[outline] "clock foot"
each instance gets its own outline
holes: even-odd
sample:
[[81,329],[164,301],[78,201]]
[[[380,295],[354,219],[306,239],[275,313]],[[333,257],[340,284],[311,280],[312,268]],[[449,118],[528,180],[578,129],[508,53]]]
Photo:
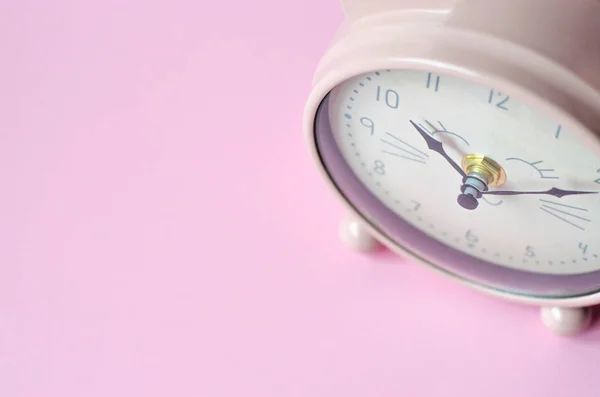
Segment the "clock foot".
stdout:
[[380,244],[364,227],[361,222],[350,216],[346,216],[341,222],[339,231],[340,239],[345,245],[354,250],[362,252],[371,252],[376,250],[379,248]]
[[591,310],[588,308],[571,308],[549,307],[541,307],[541,318],[544,325],[555,334],[563,336],[568,336],[577,334],[583,331],[591,323]]

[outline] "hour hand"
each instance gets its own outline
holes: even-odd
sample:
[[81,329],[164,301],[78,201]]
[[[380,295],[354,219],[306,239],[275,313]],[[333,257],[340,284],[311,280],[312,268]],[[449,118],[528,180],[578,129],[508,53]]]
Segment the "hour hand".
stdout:
[[466,173],[462,169],[447,153],[444,148],[442,142],[435,139],[430,135],[421,127],[415,123],[411,120],[409,120],[413,126],[419,133],[425,141],[429,149],[443,156],[445,159],[463,178],[466,177]]

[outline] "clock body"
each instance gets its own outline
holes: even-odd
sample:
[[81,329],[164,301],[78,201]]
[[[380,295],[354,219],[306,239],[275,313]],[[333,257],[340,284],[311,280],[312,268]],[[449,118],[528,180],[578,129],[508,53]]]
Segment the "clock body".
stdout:
[[[600,303],[600,125],[600,24],[600,3],[593,1],[566,2],[559,0],[504,1],[390,0],[365,1],[349,0],[341,3],[346,17],[318,66],[304,115],[304,132],[308,149],[318,171],[349,214],[351,234],[368,248],[376,242],[471,287],[503,298],[550,308],[542,316],[579,316],[577,309]],[[573,312],[553,312],[554,308],[573,308]]]

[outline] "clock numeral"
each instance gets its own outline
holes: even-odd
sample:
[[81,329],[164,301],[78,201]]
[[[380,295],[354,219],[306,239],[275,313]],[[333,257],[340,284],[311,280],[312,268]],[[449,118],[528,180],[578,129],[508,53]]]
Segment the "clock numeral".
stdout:
[[389,139],[382,138],[381,142],[385,144],[389,150],[383,150],[383,153],[394,157],[401,158],[411,161],[425,164],[427,159],[428,159],[429,155],[413,146],[409,144],[403,140],[388,132],[384,133]]
[[413,204],[413,208],[411,210],[416,212],[417,211],[421,208],[421,203],[414,200],[411,200],[412,204]]
[[532,258],[536,256],[535,249],[531,246],[527,246],[525,249],[525,256]]
[[582,252],[584,256],[587,252],[588,248],[588,244],[583,244],[585,243],[580,242],[578,246]]
[[373,120],[367,117],[361,117],[360,119],[360,123],[365,127],[369,129],[372,137],[374,134],[374,128],[375,128]]
[[384,95],[384,100],[387,106],[393,109],[397,109],[399,106],[399,95],[395,90],[387,89],[384,93],[382,87],[379,85],[377,86],[376,99],[379,103]]
[[562,125],[558,125],[555,133],[555,139],[558,139],[562,131]]
[[589,211],[585,208],[583,208],[564,204],[544,199],[540,199],[540,209],[558,219],[580,230],[585,230],[584,226],[586,222],[591,222],[591,220],[582,216]]
[[469,247],[472,248],[477,244],[479,240],[477,236],[469,229],[466,233],[465,236],[465,240],[466,238]]
[[432,73],[428,73],[427,75],[427,79],[426,86],[428,89],[433,87],[434,91],[438,93],[441,76],[437,76]]
[[380,160],[376,160],[374,163],[374,172],[375,172],[380,175],[385,175],[386,171],[385,170],[385,164]]
[[497,107],[504,110],[508,110],[507,104],[510,99],[510,97],[501,93],[502,92],[497,92],[493,89],[491,89],[490,92],[488,102],[489,104],[493,104]]

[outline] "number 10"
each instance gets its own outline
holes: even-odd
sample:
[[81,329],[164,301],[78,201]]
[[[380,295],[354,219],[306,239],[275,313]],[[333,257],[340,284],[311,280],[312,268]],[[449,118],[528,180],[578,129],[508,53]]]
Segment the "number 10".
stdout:
[[[387,106],[393,109],[397,109],[399,106],[399,96],[397,92],[393,90],[389,89],[385,91],[385,101]],[[381,98],[382,92],[382,88],[378,84],[377,88],[376,99],[379,102]]]

